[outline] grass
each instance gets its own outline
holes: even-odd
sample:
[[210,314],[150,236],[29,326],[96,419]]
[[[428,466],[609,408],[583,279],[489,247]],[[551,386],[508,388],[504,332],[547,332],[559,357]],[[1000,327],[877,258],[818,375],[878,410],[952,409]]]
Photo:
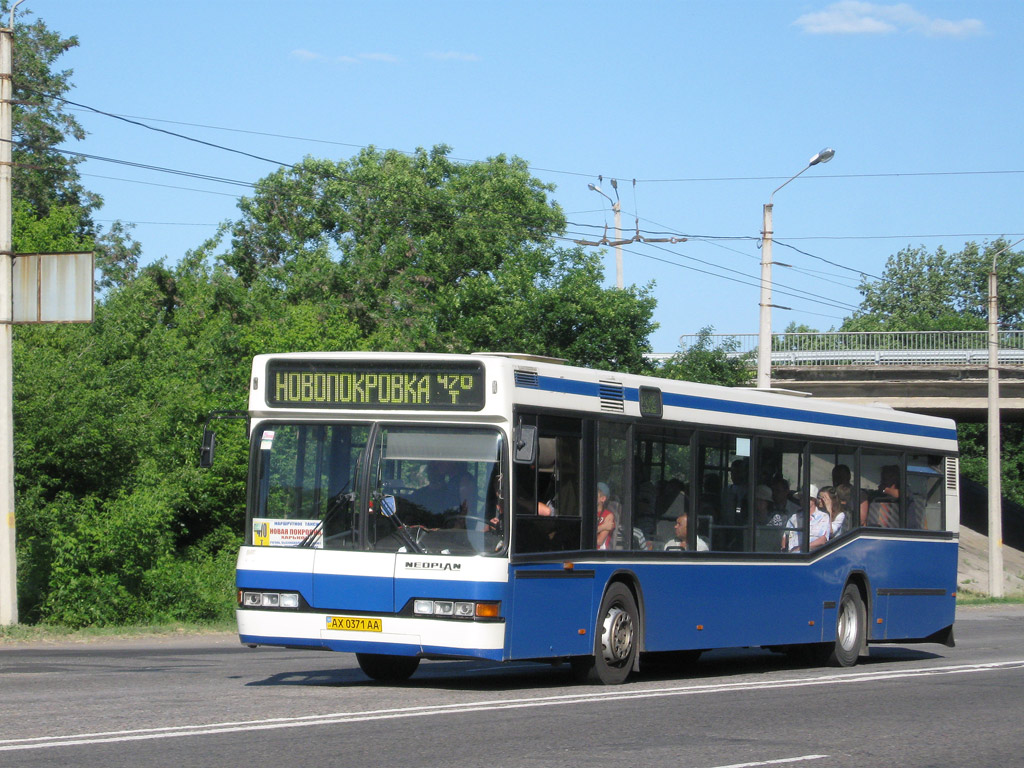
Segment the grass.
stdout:
[[75,629],[52,625],[24,625],[0,626],[0,645],[22,642],[45,643],[85,643],[106,639],[125,639],[147,637],[175,637],[226,632],[235,633],[237,629],[236,623],[232,620],[218,623],[196,624],[179,622],[154,625],[100,627],[90,627]]
[[1024,603],[1024,593],[1018,593],[998,598],[991,597],[986,593],[972,591],[961,586],[957,595],[957,605],[985,605],[1008,604],[1020,604]]

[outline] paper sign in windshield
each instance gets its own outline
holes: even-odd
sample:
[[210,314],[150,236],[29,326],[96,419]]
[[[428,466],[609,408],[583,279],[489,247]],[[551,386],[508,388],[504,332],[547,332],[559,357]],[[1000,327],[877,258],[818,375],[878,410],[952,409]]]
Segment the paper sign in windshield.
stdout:
[[275,546],[279,547],[294,546],[304,543],[306,547],[323,548],[322,532],[319,530],[320,520],[301,520],[254,518],[253,523],[253,536],[252,540],[254,546]]

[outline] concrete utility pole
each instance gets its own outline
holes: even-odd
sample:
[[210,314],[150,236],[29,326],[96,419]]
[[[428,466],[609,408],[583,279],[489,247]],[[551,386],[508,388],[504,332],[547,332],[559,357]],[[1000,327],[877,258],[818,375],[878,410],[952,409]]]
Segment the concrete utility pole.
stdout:
[[16,550],[16,532],[14,502],[13,431],[13,386],[12,363],[13,302],[12,187],[12,60],[14,13],[20,1],[11,8],[10,27],[0,29],[0,626],[16,624],[18,620]]
[[1004,570],[1002,546],[1001,466],[998,354],[998,308],[996,258],[998,252],[994,257],[989,275],[988,318],[988,439],[987,443],[988,463],[988,545],[989,567],[989,594],[993,597],[1003,597],[1003,574]]
[[610,182],[616,194],[616,199],[612,200],[599,186],[592,184],[588,184],[589,189],[598,193],[607,199],[611,204],[614,216],[615,228],[616,279],[616,285],[617,289],[622,290],[624,286],[622,251],[621,214],[621,206],[618,196],[616,179],[611,179]]
[[756,387],[760,389],[769,389],[771,385],[771,317],[772,299],[771,295],[772,277],[772,251],[773,235],[772,226],[773,198],[775,193],[813,166],[830,161],[836,152],[831,148],[825,148],[815,154],[801,171],[788,179],[771,193],[768,203],[763,206],[761,273],[761,281],[759,311],[759,334]]

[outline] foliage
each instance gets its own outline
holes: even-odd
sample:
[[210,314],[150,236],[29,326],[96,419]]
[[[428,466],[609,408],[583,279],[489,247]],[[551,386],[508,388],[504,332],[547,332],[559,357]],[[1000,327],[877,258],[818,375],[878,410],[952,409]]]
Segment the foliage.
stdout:
[[[880,280],[863,279],[860,288],[863,297],[860,309],[841,326],[843,331],[902,331],[985,330],[987,314],[988,278],[994,255],[1010,244],[1000,239],[980,247],[974,243],[967,243],[962,251],[951,255],[941,247],[931,254],[923,248],[907,248],[889,258]],[[1024,262],[1024,251],[1005,251],[996,258],[1001,328],[1020,329],[1024,320],[1024,281],[1020,280]]]
[[[561,214],[517,159],[457,167],[440,149],[410,157],[369,152],[343,164],[306,160],[301,169],[282,170],[262,181],[254,199],[244,201],[227,245],[217,236],[171,266],[160,261],[138,269],[132,248],[107,275],[91,325],[19,327],[15,333],[16,486],[19,521],[19,574],[22,620],[81,626],[226,618],[233,608],[232,570],[243,522],[248,448],[241,423],[221,423],[217,465],[211,472],[196,469],[198,438],[206,414],[215,409],[244,409],[251,358],[256,353],[301,350],[411,349],[437,351],[508,349],[558,355],[586,364],[642,370],[653,303],[646,289],[604,290],[599,259],[576,249],[555,248],[549,228],[563,225]],[[16,248],[83,247],[72,207],[55,205],[44,218],[26,206],[19,207]],[[316,194],[336,187],[347,194],[328,203]],[[479,232],[463,220],[468,217],[484,224]]]
[[564,231],[565,219],[559,207],[548,202],[550,187],[531,177],[524,160],[499,156],[483,162],[460,164],[451,160],[444,145],[410,154],[366,149],[350,160],[336,161],[308,158],[259,182],[255,195],[240,202],[241,217],[232,228],[231,250],[220,258],[247,288],[276,291],[288,303],[314,300],[336,319],[347,318],[363,349],[466,352],[483,349],[520,351],[562,357],[579,364],[637,370],[643,368],[654,303],[647,288],[618,292],[603,288],[599,259],[578,249],[555,248],[553,238]]
[[239,206],[239,219],[172,265],[160,261],[140,267],[142,247],[119,221],[103,232],[92,220],[103,201],[80,184],[79,158],[62,147],[86,135],[70,110],[71,70],[58,68],[61,55],[78,44],[22,12],[15,29],[14,248],[20,252],[94,251],[99,272],[94,320],[90,325],[21,326],[14,333],[15,484],[18,531],[19,615],[26,621],[75,627],[228,618],[234,606],[232,571],[243,524],[248,448],[242,423],[221,423],[217,466],[210,472],[197,469],[198,438],[206,416],[212,410],[245,408],[252,355],[295,350],[520,351],[564,357],[578,364],[643,371],[654,304],[649,287],[606,290],[598,256],[554,245],[566,226],[563,212],[547,198],[552,188],[532,177],[524,160],[499,156],[481,163],[456,163],[445,146],[406,154],[368,149],[345,161],[310,158],[266,176]]
[[[53,151],[70,139],[84,139],[85,131],[65,105],[64,97],[72,88],[71,71],[54,68],[62,55],[79,44],[76,36],[66,37],[49,29],[41,19],[31,20],[32,14],[21,7],[18,12],[14,30],[12,56],[15,76],[13,83],[13,158],[16,170],[13,177],[13,197],[24,202],[41,217],[45,218],[56,205],[76,210],[79,230],[84,233],[92,229],[91,214],[102,202],[82,187],[77,169],[83,158]],[[6,0],[0,3],[0,14],[6,27],[10,3]]]
[[[1000,425],[1000,462],[1001,488],[1003,497],[1024,505],[1024,424],[1017,422],[1005,422]],[[987,444],[987,424],[979,423],[958,423],[958,437],[961,454],[960,463],[961,474],[986,486],[988,481]]]
[[[922,248],[907,248],[889,258],[881,280],[864,280],[860,287],[863,297],[860,309],[841,326],[844,331],[931,331],[985,330],[987,323],[988,276],[995,256],[999,302],[999,325],[1004,329],[1024,328],[1024,252],[1007,250],[1009,242],[1000,239],[980,247],[975,243],[966,243],[963,250],[951,255],[940,247],[931,253]],[[1018,503],[1024,502],[1024,426],[1012,423],[1002,426],[1002,487],[1004,496]],[[961,422],[958,426],[962,474],[974,480],[987,484],[987,447],[986,426]]]
[[654,373],[662,377],[702,383],[720,384],[726,386],[748,386],[755,375],[748,360],[750,354],[741,356],[736,354],[740,343],[735,339],[727,339],[717,346],[712,346],[712,338],[713,328],[705,327],[699,331],[697,343],[686,349],[680,349],[673,356],[656,367]]

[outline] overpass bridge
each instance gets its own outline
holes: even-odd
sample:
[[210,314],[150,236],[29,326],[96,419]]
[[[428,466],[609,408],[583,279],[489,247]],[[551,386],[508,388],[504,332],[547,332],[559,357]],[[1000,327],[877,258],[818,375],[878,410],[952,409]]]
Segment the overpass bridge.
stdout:
[[[985,421],[987,408],[988,344],[986,331],[963,331],[955,332],[866,332],[788,333],[772,334],[772,388],[809,393],[817,397],[856,403],[877,403],[903,410],[947,416],[966,422]],[[998,352],[1001,418],[1024,422],[1024,331],[1001,331]],[[758,336],[754,334],[714,334],[709,337],[713,346],[731,345],[730,357],[746,359],[755,368]],[[680,336],[680,346],[684,351],[700,341],[697,335]],[[672,356],[658,353],[651,358],[662,359]]]

